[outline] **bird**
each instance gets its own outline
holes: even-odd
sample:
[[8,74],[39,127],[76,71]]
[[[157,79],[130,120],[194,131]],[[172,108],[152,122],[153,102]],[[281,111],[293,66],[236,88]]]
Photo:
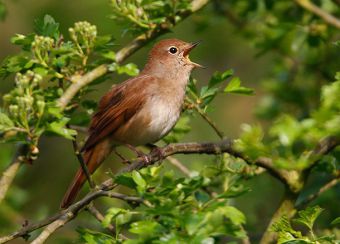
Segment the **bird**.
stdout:
[[[188,55],[200,42],[189,43],[178,39],[164,39],[155,44],[150,51],[145,66],[138,76],[128,79],[121,83],[113,86],[100,100],[97,111],[92,117],[88,131],[89,135],[81,150],[84,162],[86,165],[90,174],[92,174],[116,147],[122,145],[129,145],[133,147],[155,143],[168,134],[175,125],[180,116],[185,97],[186,89],[191,73],[194,68],[203,66],[190,60]],[[77,172],[66,193],[61,203],[61,208],[67,208],[73,203],[86,180],[86,176],[81,167]]]

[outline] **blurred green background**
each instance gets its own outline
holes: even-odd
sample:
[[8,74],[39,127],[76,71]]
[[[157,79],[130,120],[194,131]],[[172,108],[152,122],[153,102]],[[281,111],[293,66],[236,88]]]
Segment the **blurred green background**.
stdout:
[[[221,96],[214,101],[214,110],[209,113],[216,123],[225,133],[228,137],[237,138],[240,132],[240,125],[244,123],[262,123],[265,127],[265,122],[257,119],[253,113],[255,107],[263,93],[259,84],[270,73],[271,63],[277,57],[271,53],[255,58],[257,51],[246,39],[239,36],[237,28],[231,26],[227,19],[218,16],[211,11],[212,6],[208,5],[203,11],[190,17],[174,28],[172,33],[164,35],[160,39],[172,37],[188,41],[202,40],[202,44],[191,54],[191,59],[206,66],[205,70],[196,70],[192,75],[202,83],[206,83],[215,70],[220,71],[232,68],[246,86],[254,88],[257,93],[253,96],[243,96],[233,95]],[[5,206],[0,206],[0,235],[15,229],[26,220],[35,221],[55,213],[59,208],[59,203],[78,166],[78,162],[73,155],[71,141],[53,137],[44,137],[40,142],[40,158],[32,164],[22,167],[9,194],[17,199],[15,210]],[[57,1],[47,0],[42,1],[34,0],[26,1],[20,0],[4,1],[7,9],[6,19],[0,22],[0,61],[8,55],[15,54],[19,50],[10,43],[10,38],[17,33],[27,34],[33,31],[34,20],[47,14],[53,16],[60,24],[62,33],[67,33],[67,29],[77,21],[86,20],[98,27],[99,34],[112,34],[116,37],[117,50],[133,38],[129,33],[122,34],[122,28],[109,18],[111,11],[107,1],[76,0],[72,1],[61,0]],[[247,230],[252,237],[260,236],[266,227],[280,200],[283,190],[283,186],[266,173],[258,177],[249,180],[246,184],[251,188],[251,192],[237,199],[236,206],[247,215]],[[73,227],[80,225],[84,227],[99,226],[85,211],[80,217],[58,230],[58,234],[51,238],[48,243],[61,242],[69,237],[77,237]],[[182,141],[197,141],[218,140],[214,132],[197,116],[192,123],[193,129]],[[325,223],[329,223],[330,216],[340,216],[339,201],[333,202],[326,201],[336,191],[332,191],[323,195],[319,202],[321,207],[327,203],[327,211],[323,216]],[[9,164],[14,152],[14,145],[0,144],[0,172]],[[91,93],[91,97],[98,98],[114,83],[124,80],[125,76],[112,75],[112,82],[106,82],[96,87],[95,91]],[[199,157],[185,156],[178,156],[189,168],[199,170],[205,159],[209,161],[207,156]],[[151,46],[149,45],[129,58],[127,62],[135,62],[141,70],[146,60],[147,53]],[[95,179],[105,179],[105,172],[109,168],[120,168],[120,164],[115,163],[116,157],[111,157],[96,175]],[[13,76],[0,81],[0,97],[13,87]],[[12,243],[24,243],[18,239]],[[111,202],[115,200],[104,200]]]

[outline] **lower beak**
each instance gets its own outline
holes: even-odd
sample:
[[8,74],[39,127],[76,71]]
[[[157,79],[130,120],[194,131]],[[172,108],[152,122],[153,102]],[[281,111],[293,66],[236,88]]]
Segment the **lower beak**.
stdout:
[[189,54],[191,51],[192,50],[198,45],[200,44],[200,41],[193,43],[188,46],[183,52],[183,57],[185,57],[190,64],[196,67],[202,68],[206,68],[205,67],[201,65],[191,61],[189,58]]

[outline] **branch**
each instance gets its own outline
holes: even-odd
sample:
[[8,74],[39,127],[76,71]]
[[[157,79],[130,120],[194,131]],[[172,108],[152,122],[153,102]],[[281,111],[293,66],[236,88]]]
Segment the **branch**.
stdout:
[[319,161],[320,157],[327,154],[340,145],[340,138],[338,137],[332,136],[328,136],[320,141],[310,153],[309,157],[314,160],[312,162],[304,171],[305,178],[307,176],[308,176],[311,170]]
[[[87,206],[86,210],[97,219],[99,223],[102,223],[104,219],[104,217],[98,209],[97,209],[92,203]],[[109,224],[107,228],[110,232],[112,234],[115,236],[116,235],[116,231],[115,226],[114,226],[111,224]]]
[[0,180],[0,202],[4,199],[9,188],[9,187],[13,181],[14,178],[23,162],[24,162],[24,158],[23,157],[27,154],[27,150],[28,150],[27,146],[23,144],[19,144],[21,145],[18,145],[17,151],[11,163],[2,174],[2,176]]
[[9,235],[0,238],[0,243],[5,243],[19,237],[26,236],[33,231],[41,228],[47,225],[46,229],[32,242],[41,243],[53,232],[65,224],[70,221],[82,210],[91,202],[95,199],[99,197],[107,196],[108,197],[120,199],[125,201],[143,203],[143,199],[137,197],[129,196],[119,193],[107,192],[115,186],[113,183],[109,187],[105,181],[99,189],[93,192],[87,194],[84,198],[70,206],[68,209],[63,210],[59,213],[40,222],[28,225],[17,231]]
[[295,2],[299,4],[302,7],[316,15],[323,19],[326,22],[331,25],[332,25],[337,28],[340,29],[340,20],[338,19],[334,16],[325,11],[310,1],[308,0],[295,0]]
[[206,121],[215,132],[221,140],[222,139],[224,138],[224,134],[217,126],[214,122],[215,121],[211,120],[209,116],[201,109],[197,103],[193,101],[190,97],[187,96],[186,98],[186,102],[189,103],[192,108],[196,110],[201,117]]
[[[73,219],[77,215],[79,211],[83,209],[91,202],[95,199],[103,196],[120,199],[128,202],[141,203],[148,205],[150,205],[142,199],[137,197],[135,197],[109,191],[117,186],[112,179],[109,179],[104,182],[94,191],[87,194],[84,198],[70,206],[70,207],[51,217],[37,223],[28,225],[10,235],[0,238],[0,243],[4,243],[19,237],[24,236],[37,229],[47,226],[47,230],[42,232],[36,241],[43,240],[48,237],[52,229],[54,231]],[[227,153],[242,158],[241,154],[233,149],[232,144],[232,140],[225,140],[214,143],[210,142],[204,143],[184,143],[170,144],[158,150],[153,151],[149,154],[131,161],[131,164],[122,169],[119,173],[128,172],[152,165],[164,159],[169,156],[176,154],[215,154]],[[262,164],[265,165],[269,167],[269,164]],[[263,158],[258,161],[261,162]],[[144,160],[146,156],[147,160]]]
[[315,193],[310,195],[297,205],[297,208],[301,208],[305,206],[310,202],[314,200],[326,191],[337,185],[339,182],[340,184],[340,174],[338,174],[338,176],[330,181],[324,185]]
[[[140,35],[127,45],[116,53],[116,62],[121,63],[135,52],[144,46],[151,41],[155,39],[161,35],[169,31],[172,26],[171,20],[167,22],[159,25],[159,26]],[[72,79],[72,85],[70,85],[63,95],[59,98],[58,103],[59,107],[65,109],[75,95],[84,87],[89,84],[96,79],[104,75],[109,72],[108,65],[103,64],[94,69],[83,76],[76,78]],[[205,6],[210,0],[193,0],[191,3],[191,9],[187,11],[177,13],[177,15],[181,21],[193,13],[196,12]]]
[[277,233],[271,231],[271,226],[276,222],[284,215],[288,217],[289,219],[293,217],[296,212],[295,205],[296,200],[298,196],[298,194],[293,193],[286,188],[286,190],[282,199],[279,207],[275,212],[272,217],[262,237],[261,236],[260,244],[263,244],[274,243],[277,238]]
[[[240,152],[233,148],[233,140],[225,139],[219,142],[191,143],[182,143],[170,144],[157,150],[151,151],[151,153],[130,161],[130,164],[123,168],[118,174],[140,169],[157,163],[172,155],[179,154],[206,154],[215,155],[223,153],[227,153],[235,157],[243,159],[249,164],[253,164],[264,168],[276,178],[280,180],[284,183],[289,186],[290,172],[275,168],[271,159],[269,158],[261,157],[252,162]],[[60,227],[71,220],[84,208],[95,199],[103,196],[120,199],[128,202],[141,203],[148,205],[143,199],[136,197],[113,192],[110,191],[118,185],[113,182],[113,179],[109,179],[104,182],[94,191],[87,194],[84,198],[70,206],[69,208],[60,212],[60,213],[38,223],[29,225],[10,235],[0,238],[0,243],[6,242],[21,236],[24,236],[33,231],[47,225],[49,226],[48,230],[43,235],[47,235],[49,230]],[[296,199],[297,193],[294,193],[287,188],[288,190],[282,203],[278,211],[282,212],[280,209],[284,208],[285,212],[294,210],[290,206],[294,199]],[[315,154],[323,154],[327,153],[333,148],[335,148],[334,144],[328,139],[329,144],[320,142],[319,146],[314,151]],[[288,202],[289,208],[285,208]]]

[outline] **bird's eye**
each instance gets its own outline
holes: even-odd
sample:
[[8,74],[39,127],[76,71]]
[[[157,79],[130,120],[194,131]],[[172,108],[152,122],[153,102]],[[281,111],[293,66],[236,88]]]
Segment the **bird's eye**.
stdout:
[[175,47],[170,47],[169,51],[172,55],[173,54],[177,53],[178,49]]

